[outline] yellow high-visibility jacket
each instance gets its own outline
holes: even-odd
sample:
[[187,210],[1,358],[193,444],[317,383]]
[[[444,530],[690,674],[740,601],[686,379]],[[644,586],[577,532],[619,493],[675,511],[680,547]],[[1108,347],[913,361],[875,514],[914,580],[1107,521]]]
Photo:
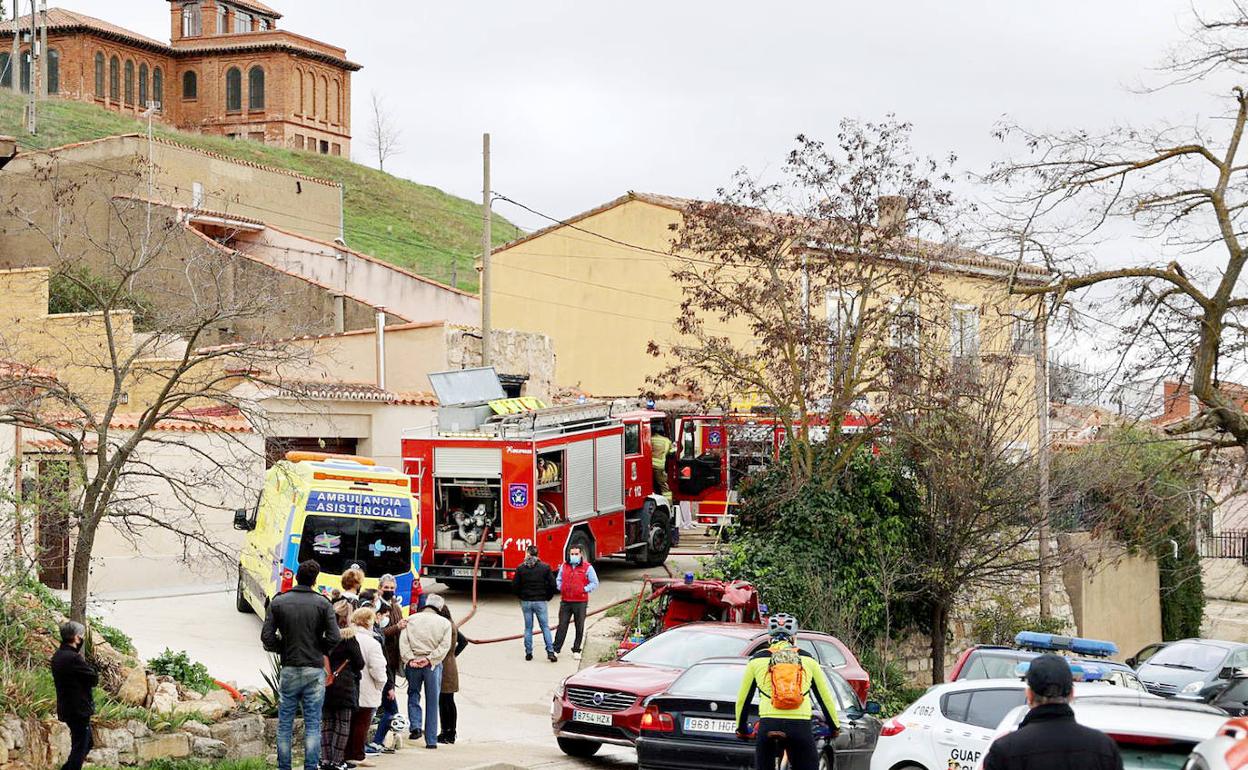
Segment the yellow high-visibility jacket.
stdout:
[[807,696],[799,708],[791,710],[779,710],[772,705],[769,691],[771,686],[769,671],[771,652],[793,646],[786,642],[779,642],[751,656],[736,701],[736,717],[739,728],[745,728],[746,707],[751,701],[756,690],[760,693],[759,718],[811,720],[813,711],[812,698],[817,698],[829,725],[837,730],[840,726],[835,697],[824,673],[815,659],[802,649],[799,653],[808,685]]

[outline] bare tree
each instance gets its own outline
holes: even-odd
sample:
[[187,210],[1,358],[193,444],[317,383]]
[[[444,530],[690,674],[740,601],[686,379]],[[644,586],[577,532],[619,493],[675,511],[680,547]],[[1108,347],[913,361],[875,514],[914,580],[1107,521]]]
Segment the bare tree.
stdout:
[[[100,532],[108,526],[136,540],[154,529],[178,539],[188,560],[210,555],[233,559],[210,529],[247,489],[253,488],[263,464],[264,415],[239,387],[249,382],[273,385],[306,362],[306,353],[290,343],[240,341],[214,346],[224,332],[244,321],[264,326],[288,300],[267,282],[235,280],[236,253],[190,228],[175,210],[101,191],[79,180],[62,180],[54,164],[33,173],[25,194],[0,199],[0,216],[42,239],[49,267],[58,282],[71,287],[89,312],[0,328],[0,360],[18,362],[0,369],[0,422],[20,426],[27,435],[50,442],[70,472],[72,545],[71,613],[80,622],[86,617],[93,552]],[[47,190],[48,198],[39,204],[31,189]]]
[[385,103],[384,97],[374,90],[371,94],[372,123],[368,140],[370,146],[375,152],[377,156],[379,169],[384,171],[384,163],[393,156],[402,153],[402,130],[394,120]]
[[[672,345],[649,344],[651,353],[671,363],[653,382],[697,394],[714,404],[751,393],[773,407],[791,434],[793,472],[800,479],[813,475],[812,428],[825,425],[835,437],[845,416],[868,408],[869,398],[896,385],[898,375],[916,367],[920,338],[920,308],[941,307],[939,283],[930,279],[936,264],[950,255],[948,228],[954,201],[945,186],[951,178],[941,163],[915,158],[909,146],[910,126],[891,119],[879,124],[845,121],[832,147],[801,135],[782,168],[782,181],[766,184],[743,172],[712,201],[689,204],[671,245],[676,264],[672,274],[685,296],[675,326],[680,338]],[[846,440],[857,443],[870,439],[865,431]]]

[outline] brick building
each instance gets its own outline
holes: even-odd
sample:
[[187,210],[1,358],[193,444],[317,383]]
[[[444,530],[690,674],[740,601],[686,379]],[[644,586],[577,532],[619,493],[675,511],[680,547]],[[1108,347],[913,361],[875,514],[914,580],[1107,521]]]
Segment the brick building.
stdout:
[[[89,102],[137,117],[153,101],[157,103],[159,120],[181,129],[262,142],[294,149],[350,156],[351,74],[361,67],[346,58],[346,50],[277,28],[281,14],[256,0],[159,0],[168,4],[171,17],[171,42],[167,44],[86,15],[59,8],[46,11],[47,47],[40,90],[55,96]],[[0,24],[0,87],[29,92],[31,85],[29,32],[30,16]],[[21,30],[18,67],[11,66],[10,54],[15,28]]]

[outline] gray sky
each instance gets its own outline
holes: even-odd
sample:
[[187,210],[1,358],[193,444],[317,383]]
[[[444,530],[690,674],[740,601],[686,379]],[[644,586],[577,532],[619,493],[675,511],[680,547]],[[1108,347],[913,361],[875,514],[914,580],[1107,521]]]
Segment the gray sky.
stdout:
[[[371,163],[365,141],[370,91],[382,92],[403,129],[405,152],[390,163],[394,173],[473,199],[480,197],[480,133],[493,132],[495,190],[555,216],[568,216],[632,190],[707,197],[741,165],[762,173],[779,164],[798,132],[831,139],[841,117],[876,119],[891,111],[915,124],[915,143],[927,153],[957,152],[966,168],[981,168],[1003,151],[988,133],[1003,114],[1040,128],[1178,119],[1209,111],[1214,101],[1189,94],[1137,95],[1125,89],[1178,38],[1189,14],[1189,0],[1048,0],[1044,3],[979,0],[893,0],[873,3],[809,0],[764,4],[739,0],[636,0],[628,4],[559,0],[512,2],[397,0],[266,0],[284,14],[283,28],[343,46],[365,68],[353,78],[355,159]],[[158,39],[169,39],[169,13],[165,0],[52,0],[57,4],[112,21]],[[499,211],[528,229],[547,223],[502,202]]]

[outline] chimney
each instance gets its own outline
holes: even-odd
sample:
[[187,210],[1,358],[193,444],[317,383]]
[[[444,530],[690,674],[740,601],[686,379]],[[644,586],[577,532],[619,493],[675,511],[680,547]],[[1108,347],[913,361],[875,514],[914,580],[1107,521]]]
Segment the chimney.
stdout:
[[381,390],[386,390],[386,365],[385,342],[385,326],[386,314],[384,308],[378,307],[376,314],[376,385]]
[[908,211],[908,201],[904,196],[887,195],[877,198],[877,226],[886,235],[904,235],[906,227],[906,219]]

